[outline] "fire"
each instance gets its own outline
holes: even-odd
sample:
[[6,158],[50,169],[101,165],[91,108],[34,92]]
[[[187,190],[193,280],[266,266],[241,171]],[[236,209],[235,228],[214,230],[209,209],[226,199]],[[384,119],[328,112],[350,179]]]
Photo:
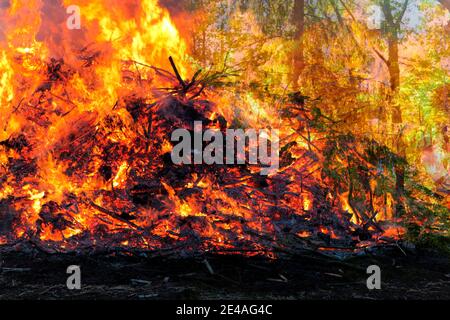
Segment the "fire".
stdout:
[[342,203],[342,208],[345,212],[346,211],[353,215],[352,216],[351,221],[354,223],[358,223],[359,218],[355,212],[354,212],[349,203],[348,198],[348,192],[346,192],[340,195],[340,199]]
[[400,238],[402,236],[406,233],[406,231],[404,227],[396,226],[390,226],[384,230],[383,236],[388,237],[396,238]]
[[[28,192],[30,196],[29,195],[29,200],[33,201],[32,207],[35,212],[35,213],[39,213],[41,211],[42,205],[41,199],[43,199],[45,195],[45,192],[39,192],[38,194],[36,190],[29,190]],[[29,188],[24,188],[27,189]]]
[[303,200],[303,210],[306,211],[311,210],[312,208],[312,201],[310,197],[308,196],[306,196]]
[[[276,241],[290,245],[292,239],[319,237],[323,242],[353,242],[355,230],[379,232],[377,223],[393,219],[394,198],[391,193],[377,194],[376,167],[361,157],[361,147],[348,142],[347,154],[327,155],[347,141],[327,145],[328,134],[307,122],[319,115],[296,102],[259,96],[243,87],[235,91],[212,85],[217,75],[206,72],[194,72],[186,43],[172,21],[168,11],[160,6],[157,0],[98,1],[80,0],[63,0],[64,6],[77,5],[81,14],[81,30],[69,30],[63,21],[53,21],[51,16],[65,12],[63,5],[42,9],[48,2],[13,0],[0,14],[5,22],[5,39],[0,39],[0,208],[12,216],[12,230],[5,236],[0,234],[0,244],[19,238],[32,240],[55,250],[71,250],[79,247],[106,246],[153,249],[172,247],[184,241],[189,249],[231,252],[243,247],[253,254],[275,255],[270,249]],[[170,162],[170,132],[179,127],[191,129],[192,121],[202,119],[208,127],[223,131],[233,126],[278,129],[283,147],[280,171],[261,178],[254,166],[177,166]],[[365,183],[355,197],[350,192],[352,175],[360,174]],[[371,175],[368,179],[363,172],[350,173],[351,159],[360,161]],[[391,228],[384,235],[398,237]],[[329,174],[328,170],[341,170],[339,174]],[[282,104],[291,113],[283,115]]]
[[[172,22],[167,11],[160,7],[157,0],[129,1],[89,1],[85,0],[75,1],[64,0],[66,6],[73,5],[78,5],[83,16],[86,30],[98,30],[91,37],[91,41],[107,44],[113,51],[111,61],[119,62],[123,59],[153,65],[168,67],[167,56],[174,56],[179,60],[184,58],[186,51],[186,45],[179,35],[178,31]],[[107,72],[114,70],[112,67],[101,71]],[[184,68],[180,70],[183,76],[186,72]]]
[[125,183],[127,176],[126,178],[126,173],[128,166],[127,162],[123,162],[120,166],[116,175],[113,180],[113,187],[117,188],[117,187],[121,186]]

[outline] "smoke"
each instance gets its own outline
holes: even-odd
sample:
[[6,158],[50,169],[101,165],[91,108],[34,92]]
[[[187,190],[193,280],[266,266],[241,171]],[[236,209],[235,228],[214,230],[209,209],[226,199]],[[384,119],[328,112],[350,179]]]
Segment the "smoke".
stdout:
[[8,0],[0,0],[0,42],[4,41],[5,37],[4,30],[3,31],[4,27],[5,23],[6,23],[4,17],[4,12],[8,9],[10,5],[10,1]]
[[8,0],[0,0],[0,11],[1,9],[5,9],[9,8],[10,4],[10,1]]
[[188,46],[188,50],[190,50],[193,44],[191,42],[192,38],[192,34],[195,33],[197,21],[204,13],[202,9],[190,7],[188,4],[191,1],[183,0],[159,0],[159,5],[168,11],[173,22],[177,28],[180,34],[185,41]]
[[66,16],[65,9],[61,2],[62,1],[48,0],[44,0],[42,5],[40,14],[41,18],[41,25],[39,30],[36,36],[36,41],[44,41],[48,43],[63,43],[63,28],[62,27],[65,22]]
[[168,10],[171,15],[175,17],[176,16],[181,13],[183,13],[187,11],[186,1],[180,0],[159,0],[160,5]]

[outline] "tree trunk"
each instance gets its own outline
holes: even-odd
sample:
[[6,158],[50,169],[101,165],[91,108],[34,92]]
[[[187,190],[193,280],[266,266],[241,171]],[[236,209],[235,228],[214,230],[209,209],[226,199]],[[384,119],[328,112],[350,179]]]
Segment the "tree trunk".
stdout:
[[202,59],[203,63],[205,63],[207,62],[206,45],[206,32],[204,29],[202,32]]
[[[392,96],[396,95],[398,93],[400,85],[400,76],[399,55],[399,51],[398,38],[397,34],[394,30],[388,39],[389,53],[388,67],[390,78],[390,85]],[[393,111],[392,120],[394,124],[402,123],[402,113],[399,105],[393,105]]]
[[400,74],[399,59],[399,55],[398,40],[396,35],[391,35],[388,40],[389,50],[389,63],[390,83],[391,89],[395,94],[398,90],[400,85]]
[[[399,30],[401,21],[406,10],[409,1],[405,0],[403,7],[403,11],[397,21],[394,19],[393,12],[393,8],[390,0],[383,0],[382,7],[383,13],[386,20],[388,39],[389,56],[387,63],[389,71],[391,92],[390,99],[397,95],[400,87],[399,45]],[[404,210],[403,197],[405,193],[405,165],[402,163],[396,163],[395,168],[396,177],[395,196],[395,210],[398,217]],[[392,144],[396,146],[397,154],[401,157],[406,158],[406,146],[401,131],[398,135],[394,135],[395,139]],[[396,124],[400,124],[403,122],[401,108],[396,102],[392,107],[392,121],[394,129]]]
[[[388,65],[390,77],[390,84],[392,97],[398,94],[400,85],[399,49],[398,40],[398,35],[396,30],[391,30],[388,40],[389,52],[389,56]],[[404,211],[404,207],[402,198],[405,193],[405,167],[401,162],[395,166],[396,182],[396,187],[395,191],[396,195],[396,205],[395,212],[399,215]],[[400,104],[396,103],[392,105],[392,121],[394,126],[403,122]],[[395,141],[397,154],[401,157],[406,157],[406,147],[401,132],[400,135],[396,137],[397,141]]]
[[303,39],[305,27],[305,0],[295,0],[294,5],[293,22],[296,27],[295,39],[296,43],[293,53],[292,80],[294,90],[298,90],[298,81],[305,65],[304,60],[304,46]]

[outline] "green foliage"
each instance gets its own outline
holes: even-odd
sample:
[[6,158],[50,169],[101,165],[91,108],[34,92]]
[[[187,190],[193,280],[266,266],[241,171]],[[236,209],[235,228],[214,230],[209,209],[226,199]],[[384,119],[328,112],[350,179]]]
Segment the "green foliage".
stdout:
[[[271,103],[280,105],[279,114],[273,115],[275,108],[264,110],[275,119],[278,115],[285,121],[304,122],[311,131],[318,132],[326,142],[323,151],[324,161],[322,171],[324,177],[337,183],[342,191],[352,184],[355,201],[367,201],[364,193],[368,188],[365,176],[369,171],[376,184],[373,195],[379,197],[396,192],[396,168],[405,167],[405,204],[404,217],[407,224],[418,217],[425,223],[427,232],[442,234],[448,226],[448,210],[434,190],[435,185],[422,162],[423,147],[430,144],[445,147],[444,129],[450,116],[446,102],[440,97],[449,85],[448,63],[442,58],[450,55],[450,34],[445,31],[445,13],[434,0],[411,0],[405,8],[406,0],[330,1],[326,0],[306,1],[305,30],[302,40],[294,39],[295,23],[293,16],[294,0],[252,0],[220,1],[202,0],[203,7],[207,8],[210,17],[200,29],[197,40],[204,36],[206,45],[198,50],[198,66],[227,64],[238,70],[240,75],[232,83],[251,97],[251,103],[260,107]],[[399,90],[391,91],[389,68],[389,41],[397,40],[399,45],[400,81]],[[369,29],[367,22],[368,6],[378,4],[385,13],[380,30]],[[301,42],[304,63],[296,86],[291,82],[295,73],[293,59]],[[290,150],[297,146],[293,143],[286,143],[280,151],[285,166],[294,161]],[[247,126],[245,107],[241,107],[232,124],[237,127]],[[402,123],[394,123],[394,111],[400,112]],[[307,109],[307,118],[291,105]],[[311,154],[318,151],[311,145]],[[411,15],[420,14],[420,19]]]
[[407,226],[407,240],[413,242],[417,247],[425,249],[436,249],[446,253],[450,255],[450,236],[428,232],[423,232],[423,228],[416,224],[412,223]]

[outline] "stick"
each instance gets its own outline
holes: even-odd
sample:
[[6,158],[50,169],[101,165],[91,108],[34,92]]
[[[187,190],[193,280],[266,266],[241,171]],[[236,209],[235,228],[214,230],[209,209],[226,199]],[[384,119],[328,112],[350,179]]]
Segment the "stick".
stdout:
[[108,210],[99,206],[92,201],[90,199],[89,203],[90,205],[99,211],[110,216],[111,217],[120,221],[126,224],[135,229],[140,230],[141,230],[141,228],[132,222],[125,219],[116,213]]
[[203,261],[203,262],[206,266],[211,275],[214,275],[215,273],[212,267],[206,258]]
[[3,272],[27,272],[31,271],[31,268],[1,268],[0,270]]
[[183,88],[183,90],[186,90],[186,84],[179,73],[179,72],[176,66],[172,57],[170,55],[169,60],[176,76],[179,82]]

